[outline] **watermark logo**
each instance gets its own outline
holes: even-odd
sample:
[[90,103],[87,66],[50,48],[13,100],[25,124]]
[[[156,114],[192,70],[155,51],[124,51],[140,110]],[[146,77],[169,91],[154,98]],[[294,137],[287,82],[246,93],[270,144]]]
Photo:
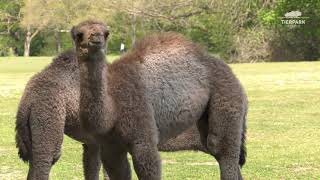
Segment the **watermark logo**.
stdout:
[[306,24],[306,19],[307,21],[308,17],[304,17],[302,16],[302,12],[301,12],[297,10],[298,11],[293,11],[285,13],[284,17],[281,17],[281,24],[285,25],[294,26],[298,25],[302,25]]
[[299,11],[293,11],[285,13],[285,17],[288,18],[297,18],[301,16],[303,14]]

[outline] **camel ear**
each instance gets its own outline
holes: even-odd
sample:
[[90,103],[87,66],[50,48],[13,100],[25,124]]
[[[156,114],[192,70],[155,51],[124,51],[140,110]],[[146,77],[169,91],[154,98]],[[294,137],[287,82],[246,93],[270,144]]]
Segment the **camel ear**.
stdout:
[[110,33],[110,26],[107,26],[106,35],[105,33],[106,39],[109,37]]
[[108,30],[107,30],[104,35],[106,40],[107,38],[108,40],[109,34],[110,34]]
[[70,32],[71,32],[71,36],[74,42],[75,40],[76,42],[76,33],[75,26],[73,26]]

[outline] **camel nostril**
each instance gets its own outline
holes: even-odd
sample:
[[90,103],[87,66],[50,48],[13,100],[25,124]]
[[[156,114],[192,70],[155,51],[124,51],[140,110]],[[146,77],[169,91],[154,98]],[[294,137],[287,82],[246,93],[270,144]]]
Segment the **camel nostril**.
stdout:
[[93,42],[102,42],[103,38],[103,36],[101,35],[94,35],[90,36],[90,41]]
[[100,35],[91,35],[89,39],[89,45],[93,47],[100,47],[104,46],[104,36],[99,34]]
[[93,38],[92,39],[91,37],[90,42],[95,43],[100,43],[104,42],[100,39],[102,38],[96,37]]
[[89,35],[92,36],[103,36],[103,33],[99,32],[93,32]]

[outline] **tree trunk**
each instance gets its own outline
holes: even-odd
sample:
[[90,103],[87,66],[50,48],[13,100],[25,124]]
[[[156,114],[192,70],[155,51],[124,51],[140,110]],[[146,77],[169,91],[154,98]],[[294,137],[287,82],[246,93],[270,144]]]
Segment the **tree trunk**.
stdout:
[[32,39],[39,33],[39,29],[37,29],[32,35],[31,31],[31,27],[29,25],[27,28],[26,39],[25,37],[24,48],[24,57],[29,57],[30,55],[30,48]]
[[131,37],[132,41],[132,46],[133,46],[136,40],[136,19],[135,21],[136,17],[137,16],[133,15],[132,24],[132,39]]
[[56,52],[58,55],[61,51],[61,38],[59,30],[56,30],[54,33],[55,38]]
[[[133,46],[136,40],[136,17],[135,13],[133,13],[132,16],[131,20],[132,32],[132,36],[131,38],[132,42],[132,46]],[[132,10],[134,11],[134,4],[133,0],[132,1]]]
[[30,56],[30,52],[31,38],[30,26],[27,27],[26,39],[25,37],[24,48],[24,57],[28,57]]

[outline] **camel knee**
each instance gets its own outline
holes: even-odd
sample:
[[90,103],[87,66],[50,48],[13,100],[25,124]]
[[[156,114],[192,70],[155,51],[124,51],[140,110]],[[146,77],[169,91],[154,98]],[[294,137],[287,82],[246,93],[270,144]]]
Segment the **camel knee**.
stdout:
[[215,156],[216,155],[218,154],[221,148],[220,146],[221,146],[220,138],[216,135],[212,133],[209,133],[207,137],[207,148],[210,153]]

